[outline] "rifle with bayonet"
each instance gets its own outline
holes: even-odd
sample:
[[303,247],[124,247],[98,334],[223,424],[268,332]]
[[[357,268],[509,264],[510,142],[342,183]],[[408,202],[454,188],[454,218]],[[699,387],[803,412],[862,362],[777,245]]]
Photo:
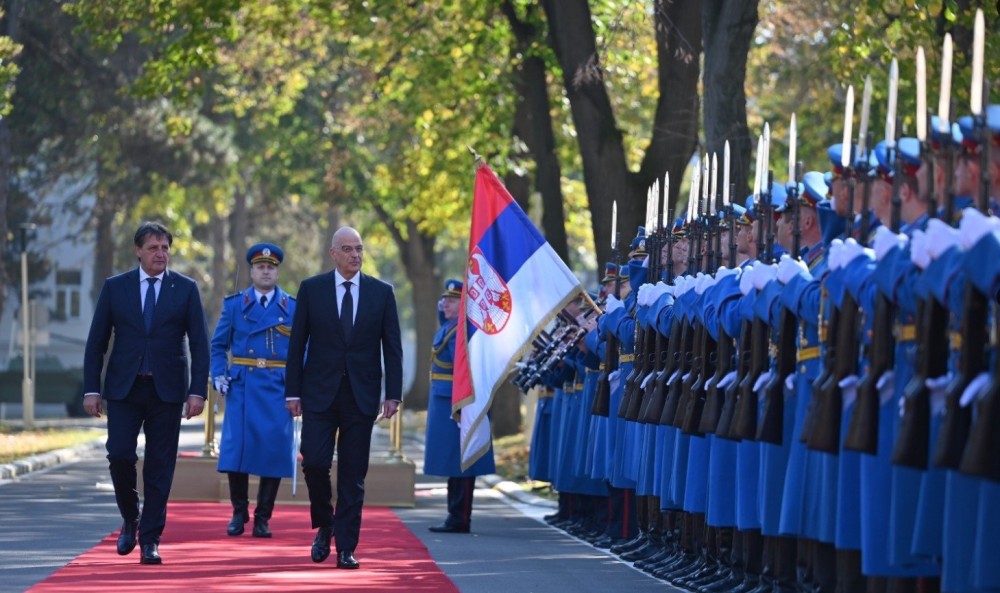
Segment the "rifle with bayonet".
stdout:
[[[715,371],[711,384],[706,391],[705,403],[698,429],[703,434],[716,432],[723,411],[725,399],[725,391],[720,391],[719,385],[723,380],[734,369],[736,351],[734,338],[726,332],[720,317],[718,328],[718,334],[719,338],[716,344],[715,361]],[[728,200],[724,196],[723,203],[728,206],[726,214],[729,231],[728,260],[728,267],[735,269],[737,265],[736,260],[735,242],[736,224],[735,209],[728,205]],[[734,188],[729,187],[730,196]],[[717,251],[721,252],[721,245]]]
[[[592,415],[608,417],[610,404],[610,388],[609,375],[618,369],[618,355],[619,348],[618,339],[610,328],[606,337],[604,358],[591,410]],[[616,271],[614,294],[616,299],[620,297],[621,285],[621,255],[618,247],[620,239],[616,229],[616,216],[613,215],[612,230],[613,243],[612,248],[613,259]]]
[[[797,315],[786,307],[782,307],[778,325],[776,370],[765,386],[760,422],[755,439],[768,443],[780,445],[783,439],[783,431],[785,378],[796,372],[799,325]],[[798,179],[800,170],[798,166],[793,166],[795,172],[790,183],[785,209],[791,208],[793,220],[793,247],[790,257],[798,258],[801,246],[801,205],[799,199]]]
[[[652,379],[647,379],[655,370],[659,357],[659,351],[662,347],[662,338],[660,332],[656,331],[655,320],[648,320],[644,333],[645,340],[641,362],[637,351],[634,365],[641,370],[635,381],[632,394],[628,404],[623,401],[622,406],[625,410],[624,418],[634,421],[639,419],[641,409],[646,398],[647,388]],[[661,242],[658,229],[647,238],[648,281],[654,285],[659,280],[661,267],[659,262]],[[640,325],[637,319],[636,326]]]
[[[934,450],[933,465],[955,470],[960,464],[972,423],[972,407],[960,404],[962,396],[973,380],[988,368],[990,355],[987,332],[988,304],[986,295],[978,291],[971,280],[966,280],[963,304],[960,357],[958,363],[958,372],[947,388],[945,414]],[[986,111],[980,108],[980,112],[973,115],[980,148],[980,181],[978,209],[985,214],[989,213],[990,181],[989,174],[991,161],[990,152],[992,141],[986,123]],[[988,84],[984,83],[983,96],[988,97]]]
[[[770,334],[768,322],[755,314],[751,327],[751,357],[749,373],[740,384],[739,404],[731,428],[730,435],[738,439],[752,439],[756,438],[758,419],[758,399],[754,391],[755,381],[767,370],[769,363],[769,352]],[[766,224],[766,242],[763,261],[769,264],[773,261],[774,221],[774,207],[771,198],[771,189],[773,182],[773,173],[768,170],[766,180],[766,190],[763,198],[758,206],[761,210],[761,222]]]

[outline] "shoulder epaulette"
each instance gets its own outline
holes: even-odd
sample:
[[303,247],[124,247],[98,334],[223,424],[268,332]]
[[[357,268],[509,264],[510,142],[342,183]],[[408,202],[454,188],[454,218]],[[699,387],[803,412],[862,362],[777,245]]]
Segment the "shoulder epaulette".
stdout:
[[231,294],[224,297],[224,300],[228,300],[238,296],[242,294],[242,290],[241,292],[236,292]]

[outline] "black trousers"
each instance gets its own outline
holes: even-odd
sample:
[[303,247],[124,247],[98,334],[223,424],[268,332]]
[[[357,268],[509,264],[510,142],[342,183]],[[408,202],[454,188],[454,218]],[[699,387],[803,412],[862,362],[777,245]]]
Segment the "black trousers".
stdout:
[[107,456],[118,508],[124,520],[134,521],[140,518],[136,463],[138,459],[136,451],[139,432],[143,431],[146,437],[143,474],[144,500],[139,527],[139,541],[143,543],[159,543],[166,521],[166,509],[175,469],[183,404],[165,402],[158,397],[152,378],[138,377],[124,400],[107,400],[108,425]]
[[[303,457],[303,471],[310,498],[311,523],[313,528],[333,526],[336,548],[341,551],[352,551],[358,546],[366,476],[368,469],[371,438],[375,417],[364,414],[358,407],[349,383],[345,377],[338,394],[329,408],[321,412],[304,411],[300,452]],[[337,499],[335,514],[332,504],[332,490],[330,475],[335,442],[337,454]]]
[[469,528],[471,523],[472,506],[475,487],[475,477],[449,477],[447,483],[447,499],[448,515],[445,524],[452,527]]

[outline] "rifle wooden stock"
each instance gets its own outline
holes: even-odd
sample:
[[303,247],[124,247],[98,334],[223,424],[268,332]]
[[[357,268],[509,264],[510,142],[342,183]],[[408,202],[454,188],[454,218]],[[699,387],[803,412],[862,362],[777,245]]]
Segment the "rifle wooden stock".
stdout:
[[796,372],[796,364],[798,325],[796,316],[789,310],[783,307],[781,313],[778,338],[778,357],[775,374],[771,377],[766,386],[760,421],[756,435],[756,440],[781,446],[783,439],[784,395],[785,378]]
[[871,347],[872,358],[870,368],[859,383],[858,394],[844,441],[844,449],[873,455],[877,454],[879,414],[881,404],[879,391],[877,384],[882,375],[894,366],[895,339],[893,335],[893,322],[895,315],[895,308],[883,294],[878,293],[873,321],[873,333]]
[[647,423],[658,424],[662,414],[667,394],[666,382],[676,369],[674,351],[681,338],[681,326],[676,321],[671,326],[667,347],[661,354],[661,364],[663,371],[656,377],[649,403],[642,415],[642,422]]
[[857,303],[851,295],[845,292],[840,308],[837,332],[836,356],[830,385],[821,404],[807,444],[809,448],[835,455],[839,454],[843,406],[843,395],[840,381],[857,372],[858,354],[858,331],[859,311]]
[[1000,482],[1000,428],[1000,369],[1000,365],[995,365],[991,382],[986,388],[986,393],[976,404],[976,419],[964,451],[959,468],[963,473]]
[[699,351],[698,378],[692,385],[692,391],[687,406],[681,428],[685,434],[701,436],[705,433],[699,429],[707,395],[705,387],[708,377],[715,375],[715,363],[712,359],[717,349],[717,345],[706,328],[702,325],[702,340]]
[[[812,391],[802,430],[799,436],[800,442],[807,443],[821,411],[826,394],[831,388],[834,363],[836,359],[836,338],[838,334],[839,320],[839,310],[833,307],[830,312],[830,317],[826,329],[825,342],[825,355],[823,359],[823,368],[821,373],[812,383]],[[821,318],[820,323],[824,323]]]
[[903,411],[892,455],[892,463],[926,470],[929,456],[930,424],[930,393],[926,383],[927,378],[941,376],[947,371],[948,347],[947,337],[948,317],[947,311],[935,298],[931,297],[923,305],[921,323],[918,327],[916,364],[914,376],[904,389],[903,402]]
[[650,326],[645,331],[646,342],[644,350],[645,354],[643,364],[640,365],[638,358],[636,361],[636,367],[641,367],[642,371],[636,380],[633,393],[625,414],[625,419],[633,421],[637,421],[644,401],[646,391],[642,383],[643,379],[652,372],[655,366],[657,355],[656,353],[660,343],[659,334],[654,327]]
[[672,425],[682,393],[682,378],[689,368],[690,348],[692,340],[692,330],[691,325],[686,319],[681,321],[680,338],[677,348],[674,352],[675,362],[675,372],[679,373],[677,380],[665,386],[667,393],[664,405],[657,423],[667,426]]
[[734,340],[724,332],[722,323],[720,321],[718,333],[720,337],[716,345],[716,368],[711,387],[706,391],[705,402],[698,429],[701,434],[715,433],[724,406],[725,392],[720,392],[718,386],[721,380],[733,370],[735,347]]
[[658,378],[663,373],[665,366],[665,357],[667,338],[658,331],[656,331],[655,350],[650,354],[653,358],[652,365],[652,375],[646,384],[642,391],[641,405],[639,407],[635,420],[641,423],[650,423],[645,419],[649,413],[649,408]]
[[739,387],[748,374],[750,369],[752,329],[751,321],[744,319],[741,323],[741,327],[737,355],[737,378],[726,388],[724,401],[715,432],[716,436],[727,439],[735,439],[733,432],[733,422],[739,406]]
[[729,433],[736,438],[752,440],[756,437],[758,418],[758,399],[753,389],[755,381],[764,372],[768,365],[768,350],[769,340],[767,324],[757,316],[752,322],[751,337],[751,360],[750,371],[740,384],[739,405]]
[[626,379],[622,398],[616,415],[620,418],[625,418],[631,402],[634,397],[644,366],[645,360],[646,331],[636,320],[635,329],[635,345],[632,370]]
[[985,295],[976,290],[971,282],[966,282],[963,306],[963,326],[958,373],[948,386],[944,419],[941,425],[933,456],[933,464],[938,467],[957,469],[960,465],[972,423],[972,406],[963,407],[960,402],[962,396],[968,386],[988,366],[987,335],[987,301]]
[[609,375],[618,368],[618,340],[610,331],[605,346],[604,364],[604,368],[599,376],[596,391],[591,410],[591,414],[604,417],[609,417],[610,393]]
[[672,424],[677,428],[682,428],[690,400],[694,397],[693,392],[694,385],[699,380],[701,363],[700,356],[700,349],[704,336],[704,327],[698,322],[697,325],[693,325],[691,331],[693,335],[691,349],[686,352],[686,357],[689,361],[685,379],[682,384],[682,391]]

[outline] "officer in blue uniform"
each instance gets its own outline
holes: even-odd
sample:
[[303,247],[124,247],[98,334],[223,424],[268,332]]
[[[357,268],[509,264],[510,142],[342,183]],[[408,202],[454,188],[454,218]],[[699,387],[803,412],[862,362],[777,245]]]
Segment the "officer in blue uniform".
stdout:
[[463,284],[458,280],[448,279],[445,284],[441,305],[444,321],[435,336],[432,351],[431,385],[427,416],[424,463],[424,473],[430,475],[447,476],[447,497],[448,517],[442,524],[429,527],[430,531],[438,533],[469,533],[476,476],[496,473],[492,444],[488,451],[467,470],[461,470],[459,426],[452,418],[452,383],[457,323],[463,288]]
[[279,266],[283,260],[283,252],[277,245],[261,243],[251,247],[246,253],[252,285],[244,291],[226,297],[211,344],[211,370],[215,389],[227,399],[217,471],[228,474],[231,501],[234,513],[227,528],[228,536],[241,536],[249,519],[248,504],[249,474],[260,476],[253,531],[253,537],[271,538],[269,523],[282,477],[292,477],[296,454],[293,449],[292,419],[284,404],[285,362],[296,300],[277,285]]

